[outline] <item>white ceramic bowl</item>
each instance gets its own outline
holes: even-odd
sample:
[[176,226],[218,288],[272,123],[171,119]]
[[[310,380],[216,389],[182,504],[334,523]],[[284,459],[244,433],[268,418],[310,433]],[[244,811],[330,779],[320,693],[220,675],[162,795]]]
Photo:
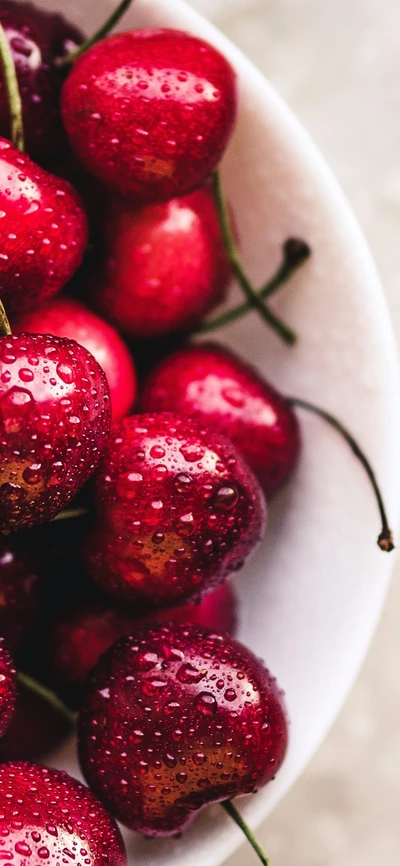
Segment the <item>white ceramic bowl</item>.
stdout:
[[[370,255],[346,200],[312,142],[271,86],[243,55],[207,22],[178,0],[136,0],[121,26],[170,26],[190,30],[215,44],[232,61],[240,79],[240,113],[237,128],[223,162],[223,180],[236,217],[245,263],[258,285],[276,268],[283,240],[290,235],[302,236],[312,245],[313,257],[272,303],[301,336],[295,349],[287,349],[254,314],[218,334],[218,339],[239,350],[283,391],[308,398],[335,412],[355,433],[376,469],[393,526],[397,530],[400,499],[399,447],[400,443],[398,371],[393,336],[383,293]],[[286,691],[291,724],[289,753],[274,783],[240,805],[251,825],[256,826],[290,787],[324,737],[347,694],[365,654],[381,608],[395,556],[381,553],[375,543],[379,528],[377,509],[364,473],[343,442],[318,419],[302,416],[304,445],[301,462],[295,477],[271,508],[266,541],[235,580],[240,599],[240,638],[264,659]],[[127,833],[130,862],[156,866],[217,866],[240,844],[240,834],[217,805],[204,813],[180,841],[147,841]],[[76,0],[68,5],[68,15],[90,33],[116,2]],[[54,762],[76,773],[72,747],[55,756]],[[61,7],[59,0],[47,1],[50,8]]]

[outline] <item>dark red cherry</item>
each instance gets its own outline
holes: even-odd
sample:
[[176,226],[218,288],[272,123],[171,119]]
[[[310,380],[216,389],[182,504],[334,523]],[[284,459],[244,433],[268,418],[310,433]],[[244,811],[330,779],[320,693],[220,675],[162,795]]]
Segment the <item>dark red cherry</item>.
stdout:
[[9,530],[42,523],[54,517],[77,493],[96,466],[106,443],[110,426],[110,408],[109,391],[104,372],[87,350],[72,340],[45,335],[19,334],[0,338],[0,529]]
[[230,438],[251,467],[269,499],[288,478],[296,465],[300,449],[299,425],[294,410],[279,392],[262,377],[260,373],[232,352],[212,343],[185,347],[163,360],[150,375],[144,389],[142,404],[145,411],[152,412],[168,410],[189,414],[198,418],[201,423],[208,424]]
[[185,599],[198,598],[221,582],[234,570],[239,568],[258,543],[264,530],[265,515],[262,493],[254,476],[232,444],[224,437],[183,416],[160,412],[160,414],[131,416],[113,428],[107,450],[96,475],[95,498],[97,517],[86,551],[86,561],[89,572],[104,590],[120,598],[142,599],[154,604],[173,604]]
[[[59,14],[50,13],[38,8],[30,3],[12,0],[0,0],[0,20],[9,42],[15,64],[22,102],[25,145],[27,152],[39,162],[45,161],[64,145],[66,141],[61,120],[59,103],[60,91],[66,73],[56,66],[57,59],[73,50],[83,39],[82,34]],[[10,138],[10,115],[2,68],[0,68],[0,135]]]
[[100,660],[89,681],[88,691],[79,719],[80,760],[86,779],[114,816],[129,827],[146,835],[159,836],[174,835],[187,827],[202,808],[211,803],[254,792],[272,779],[282,763],[287,743],[287,724],[282,695],[276,683],[261,661],[235,639],[198,627],[175,623],[166,626],[150,627],[118,641]]
[[38,572],[25,543],[15,536],[14,538],[3,538],[0,542],[0,634],[5,640],[7,646],[13,649],[18,646],[22,638],[28,634],[35,621],[38,611],[40,584]]
[[46,305],[19,318],[13,325],[13,332],[47,333],[76,340],[91,353],[105,372],[110,390],[112,417],[113,421],[119,421],[131,410],[135,400],[137,383],[134,363],[126,345],[114,328],[79,302],[66,296],[59,296]]
[[63,121],[73,149],[83,165],[109,188],[127,197],[146,202],[164,200],[187,193],[203,183],[219,162],[233,128],[237,103],[235,75],[229,63],[215,48],[193,35],[176,30],[161,29],[157,30],[146,29],[120,33],[99,42],[78,59],[63,87],[61,99]]
[[236,601],[231,584],[225,583],[203,597],[199,604],[188,604],[172,608],[145,611],[137,607],[130,610],[125,607],[118,607],[109,600],[100,600],[96,603],[81,605],[63,613],[52,633],[49,653],[54,684],[77,688],[83,687],[91,670],[104,652],[119,638],[130,633],[144,624],[172,621],[187,622],[208,627],[223,633],[233,633],[236,623]]
[[40,760],[61,744],[68,734],[72,733],[72,726],[63,714],[55,709],[44,697],[19,683],[14,713],[6,733],[0,744],[0,761],[27,760]]
[[9,762],[0,765],[0,838],[2,842],[2,856],[9,851],[7,859],[14,866],[40,866],[47,863],[52,864],[73,863],[91,866],[126,866],[126,856],[122,839],[116,824],[93,794],[84,786],[64,772],[25,762]]
[[[16,691],[16,673],[11,655],[5,647],[4,638],[0,635],[0,739],[4,735],[9,725],[13,715],[15,703]],[[0,812],[1,810],[1,798],[0,800]]]
[[87,240],[87,220],[79,197],[69,184],[42,169],[5,139],[0,139],[0,295],[9,316],[15,316],[35,306],[60,290],[72,276],[82,260]]
[[165,203],[140,207],[121,198],[112,199],[106,211],[107,215],[103,231],[105,251],[92,278],[91,298],[94,305],[124,332],[137,337],[156,337],[189,329],[195,326],[208,311],[223,300],[230,273],[230,268],[224,252],[211,189],[207,185],[191,194]]

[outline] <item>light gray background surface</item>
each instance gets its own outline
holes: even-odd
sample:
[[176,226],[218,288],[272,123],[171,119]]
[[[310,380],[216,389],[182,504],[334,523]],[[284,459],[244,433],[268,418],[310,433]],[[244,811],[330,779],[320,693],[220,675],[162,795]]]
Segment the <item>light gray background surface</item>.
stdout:
[[[328,159],[351,202],[377,260],[399,339],[400,327],[400,0],[190,0],[191,4],[212,20],[264,71],[293,108]],[[361,675],[334,728],[303,776],[258,833],[276,866],[400,866],[400,685],[399,664],[400,604],[400,569],[398,565],[384,614]],[[251,852],[243,847],[226,866],[241,866],[256,863]]]

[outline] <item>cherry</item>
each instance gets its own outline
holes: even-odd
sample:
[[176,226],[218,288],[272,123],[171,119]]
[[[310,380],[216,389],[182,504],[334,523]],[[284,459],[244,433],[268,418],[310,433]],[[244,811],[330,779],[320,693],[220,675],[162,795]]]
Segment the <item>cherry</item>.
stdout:
[[42,169],[5,139],[0,140],[0,296],[10,315],[15,315],[36,305],[62,288],[71,277],[81,262],[87,241],[87,221],[78,195],[66,181],[59,179]]
[[154,412],[169,410],[197,416],[201,422],[219,430],[232,440],[256,475],[267,497],[271,497],[285,482],[296,465],[300,449],[299,425],[293,407],[257,371],[233,353],[217,345],[203,344],[183,348],[161,362],[151,374],[145,386],[142,401],[145,411]]
[[42,523],[52,518],[69,502],[82,486],[97,464],[106,441],[110,425],[110,409],[109,392],[105,375],[95,360],[86,349],[71,340],[45,335],[20,334],[6,336],[0,339],[0,530],[9,530]]
[[63,121],[72,146],[83,165],[113,191],[143,202],[166,200],[193,190],[204,182],[219,162],[232,130],[236,113],[236,92],[235,75],[229,63],[215,48],[191,34],[169,29],[147,29],[121,33],[100,41],[77,60],[62,89],[61,104]]
[[5,736],[1,743],[0,752],[0,761],[19,760],[39,760],[62,742],[72,729],[66,718],[51,705],[47,700],[19,683],[14,713]]
[[174,623],[145,629],[121,639],[102,657],[91,677],[79,721],[79,749],[82,769],[90,785],[118,820],[142,834],[160,836],[174,835],[189,825],[198,811],[208,804],[253,792],[273,778],[284,757],[287,741],[287,724],[282,695],[276,683],[261,661],[236,640],[196,626]]
[[45,862],[62,863],[71,861],[92,866],[126,866],[126,857],[123,842],[118,828],[101,804],[88,789],[66,773],[31,763],[19,761],[0,764],[0,837],[3,843],[2,858],[8,851],[8,858],[14,866],[24,866],[28,863],[39,864]]
[[125,344],[115,329],[79,302],[71,298],[61,296],[54,299],[44,307],[22,316],[13,325],[13,332],[47,333],[76,340],[91,353],[105,372],[110,390],[112,417],[113,421],[118,421],[128,414],[135,400],[137,383],[133,360]]
[[16,691],[16,673],[11,656],[4,646],[4,638],[0,636],[0,738],[4,735],[10,723],[14,710]]
[[233,633],[236,623],[236,602],[231,585],[226,582],[205,596],[199,604],[187,604],[179,607],[147,611],[136,607],[131,610],[118,607],[109,600],[100,600],[93,604],[81,604],[63,614],[54,628],[52,633],[49,652],[54,682],[63,685],[80,689],[85,685],[88,675],[100,657],[118,638],[131,633],[143,624],[168,621],[189,622],[215,629],[222,633]]
[[[40,162],[45,161],[66,143],[65,135],[61,121],[59,102],[60,92],[65,74],[57,65],[57,60],[75,48],[80,44],[83,38],[82,34],[59,14],[49,13],[36,7],[30,3],[11,0],[0,0],[0,19],[9,42],[16,69],[23,109],[24,136],[27,152]],[[10,113],[3,75],[0,70],[0,135],[10,138]]]
[[3,539],[0,543],[0,633],[4,638],[8,646],[13,649],[18,646],[22,639],[30,630],[35,620],[38,610],[40,581],[36,568],[28,551],[22,543],[14,539]]
[[121,198],[115,198],[110,202],[103,232],[104,236],[105,256],[97,265],[98,271],[92,278],[92,299],[94,304],[124,332],[139,337],[154,337],[194,327],[207,312],[223,300],[231,270],[224,250],[211,188],[205,186],[194,193],[159,204],[140,207]]
[[92,577],[101,584],[104,590],[120,598],[144,599],[153,604],[172,604],[188,598],[197,599],[224,580],[233,570],[238,569],[260,540],[264,527],[264,507],[262,494],[255,478],[236,450],[226,438],[202,427],[190,419],[169,413],[130,416],[113,429],[107,450],[96,475],[95,497],[98,518],[86,549],[86,563]]

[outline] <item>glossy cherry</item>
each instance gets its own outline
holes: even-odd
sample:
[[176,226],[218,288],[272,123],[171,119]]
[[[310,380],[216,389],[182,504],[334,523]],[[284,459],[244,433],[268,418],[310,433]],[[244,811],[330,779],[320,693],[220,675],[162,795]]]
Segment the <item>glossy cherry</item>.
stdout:
[[[61,121],[59,101],[61,87],[65,76],[65,71],[57,67],[57,60],[74,49],[83,39],[81,32],[59,14],[50,13],[22,0],[0,0],[0,20],[9,42],[15,64],[22,102],[25,145],[27,152],[39,162],[45,161],[67,142]],[[2,70],[0,67],[0,135],[10,138],[10,114]]]
[[38,612],[40,585],[39,573],[25,544],[17,538],[7,539],[3,538],[0,542],[0,633],[4,638],[7,646],[13,649],[18,646],[22,638],[28,634],[34,622]]
[[47,333],[76,340],[91,353],[105,372],[110,390],[111,405],[113,421],[120,421],[131,409],[135,400],[137,384],[133,359],[122,339],[114,328],[75,299],[64,296],[54,298],[47,305],[20,317],[13,325],[13,332]]
[[126,856],[122,839],[116,824],[93,794],[84,786],[64,772],[22,761],[0,764],[0,838],[3,843],[1,850],[5,861],[5,852],[9,852],[7,859],[15,866],[23,866],[46,863],[58,864],[71,862],[91,866],[126,866]]
[[105,445],[110,426],[110,409],[109,390],[104,373],[90,353],[74,341],[47,335],[19,334],[0,338],[0,529],[9,530],[42,523],[54,517],[76,494],[96,466]]
[[40,303],[61,289],[72,276],[82,260],[87,240],[87,220],[79,197],[69,184],[42,169],[5,139],[0,139],[0,296],[10,316],[17,315]]
[[253,792],[273,778],[284,757],[287,740],[287,724],[282,695],[276,683],[261,661],[236,640],[203,628],[176,623],[164,626],[149,627],[119,641],[101,658],[89,681],[88,691],[79,719],[80,760],[86,779],[114,816],[129,827],[147,835],[162,836],[173,835],[187,827],[201,808],[211,803]]
[[165,200],[193,190],[204,182],[219,162],[233,128],[237,103],[235,75],[228,61],[212,46],[191,34],[169,29],[144,29],[117,34],[99,42],[78,59],[63,87],[61,99],[63,121],[74,151],[87,170],[95,175],[110,189],[130,198],[147,202]]
[[16,673],[12,658],[5,646],[3,637],[0,637],[0,738],[4,735],[10,723],[14,711],[16,691]]
[[258,479],[267,497],[271,497],[286,481],[296,465],[300,449],[299,425],[294,410],[279,392],[262,377],[260,373],[234,353],[214,344],[202,344],[185,347],[163,360],[151,374],[145,385],[142,402],[145,411],[154,412],[169,410],[189,414],[198,418],[201,422],[219,430],[233,442],[246,460]]
[[90,573],[103,589],[119,598],[144,599],[153,604],[173,604],[185,599],[198,599],[206,591],[216,586],[241,565],[258,543],[263,533],[265,516],[262,493],[254,476],[232,444],[227,439],[185,417],[168,413],[131,416],[113,428],[105,455],[96,474],[95,497],[97,520],[86,550],[86,562]]
[[199,604],[188,604],[177,607],[147,611],[135,608],[118,607],[109,600],[100,600],[96,603],[80,605],[62,615],[52,632],[49,653],[54,684],[72,687],[80,689],[85,685],[88,675],[102,654],[118,639],[124,635],[128,635],[143,624],[176,621],[206,626],[222,633],[233,633],[236,623],[236,601],[231,584],[225,583],[205,596]]
[[140,207],[121,198],[114,198],[106,210],[107,215],[103,231],[105,252],[97,266],[97,273],[93,274],[91,297],[94,305],[124,332],[139,337],[155,337],[186,330],[195,326],[203,316],[223,299],[230,274],[230,267],[224,251],[211,189],[206,186],[193,193],[159,204]]

